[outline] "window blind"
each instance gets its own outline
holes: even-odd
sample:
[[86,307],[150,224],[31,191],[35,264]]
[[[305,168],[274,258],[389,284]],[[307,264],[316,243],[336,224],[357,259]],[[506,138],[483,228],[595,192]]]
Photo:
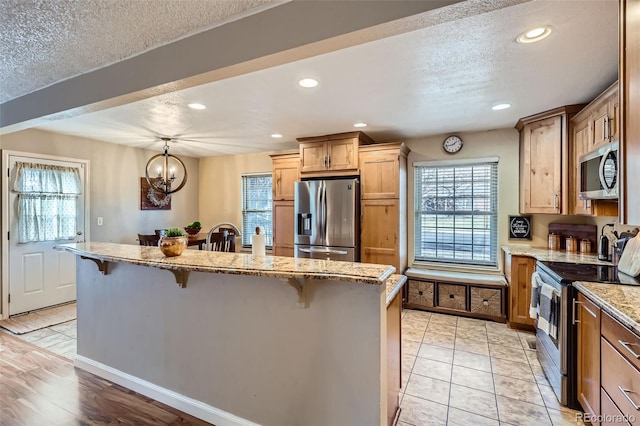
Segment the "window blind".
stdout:
[[497,266],[497,189],[497,161],[481,161],[477,163],[455,164],[434,164],[422,163],[414,166],[415,214],[414,256],[416,261],[431,261],[472,265]]
[[242,226],[242,246],[251,246],[251,235],[255,234],[255,228],[259,226],[261,229],[261,233],[265,235],[265,243],[267,247],[271,247],[273,238],[272,211],[272,176],[264,174],[242,175],[242,213],[243,217]]

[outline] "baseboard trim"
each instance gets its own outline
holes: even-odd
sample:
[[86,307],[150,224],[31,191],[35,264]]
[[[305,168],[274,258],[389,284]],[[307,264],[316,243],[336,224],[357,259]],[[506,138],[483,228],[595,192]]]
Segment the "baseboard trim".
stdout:
[[258,424],[224,411],[212,406],[131,375],[78,354],[75,359],[75,366],[110,381],[146,396],[205,421],[212,423],[218,426],[259,426]]

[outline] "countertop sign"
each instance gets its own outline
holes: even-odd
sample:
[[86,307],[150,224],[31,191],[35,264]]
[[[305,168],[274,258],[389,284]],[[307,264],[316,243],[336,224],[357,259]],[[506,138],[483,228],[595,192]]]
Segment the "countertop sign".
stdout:
[[531,216],[509,216],[509,239],[531,239]]

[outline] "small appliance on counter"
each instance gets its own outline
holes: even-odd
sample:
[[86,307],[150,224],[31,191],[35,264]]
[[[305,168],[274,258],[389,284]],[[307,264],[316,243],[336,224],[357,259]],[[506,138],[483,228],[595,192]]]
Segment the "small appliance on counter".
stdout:
[[614,224],[610,223],[612,224],[607,224],[603,225],[599,239],[598,250],[598,259],[604,261],[610,260],[609,251],[609,239],[605,234],[604,236],[604,231],[606,227],[614,227]]

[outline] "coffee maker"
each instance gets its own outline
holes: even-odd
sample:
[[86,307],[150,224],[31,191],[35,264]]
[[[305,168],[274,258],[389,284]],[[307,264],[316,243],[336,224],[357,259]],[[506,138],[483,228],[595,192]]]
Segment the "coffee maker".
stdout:
[[604,261],[610,260],[609,245],[609,238],[604,235],[604,229],[609,226],[614,227],[613,223],[603,225],[600,236],[598,246],[598,259]]

